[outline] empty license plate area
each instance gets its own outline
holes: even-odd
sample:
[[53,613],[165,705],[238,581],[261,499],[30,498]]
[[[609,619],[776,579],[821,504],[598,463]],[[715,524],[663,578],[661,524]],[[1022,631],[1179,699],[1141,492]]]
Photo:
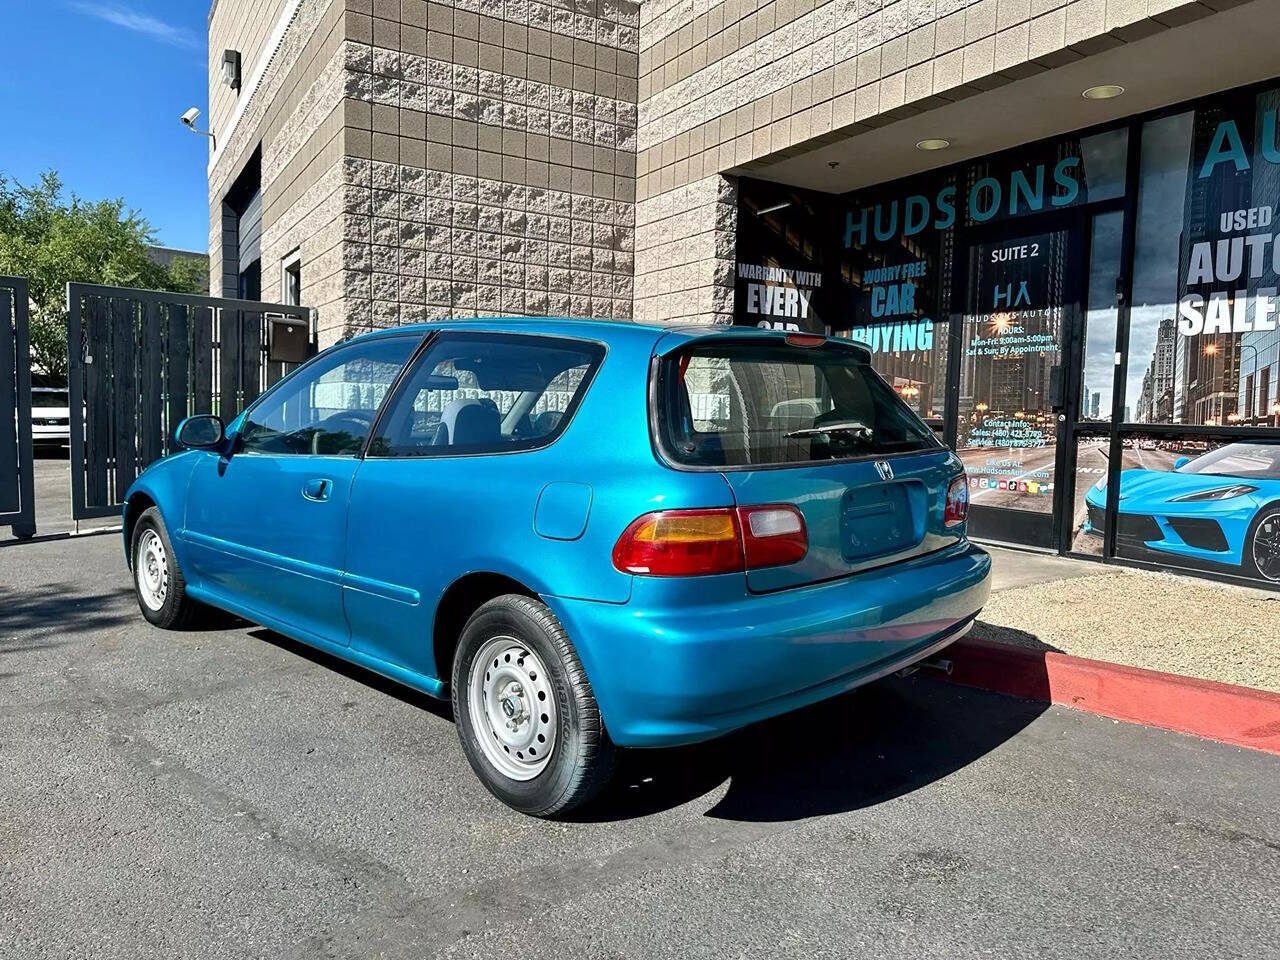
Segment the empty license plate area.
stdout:
[[924,504],[925,494],[923,485],[913,482],[872,484],[850,489],[845,495],[842,506],[841,539],[845,560],[856,562],[897,553],[915,547],[923,537]]

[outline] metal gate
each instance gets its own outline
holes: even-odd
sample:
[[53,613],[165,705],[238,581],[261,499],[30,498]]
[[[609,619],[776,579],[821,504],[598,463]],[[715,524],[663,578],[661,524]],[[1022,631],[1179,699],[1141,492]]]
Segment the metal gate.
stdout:
[[71,451],[72,517],[77,520],[118,515],[125,492],[143,467],[176,449],[174,432],[185,416],[211,412],[229,420],[297,364],[270,359],[272,320],[304,325],[314,350],[313,310],[303,307],[73,283],[67,289]]
[[24,278],[0,276],[0,527],[11,526],[15,536],[25,539],[35,535],[29,341],[29,312],[27,282]]

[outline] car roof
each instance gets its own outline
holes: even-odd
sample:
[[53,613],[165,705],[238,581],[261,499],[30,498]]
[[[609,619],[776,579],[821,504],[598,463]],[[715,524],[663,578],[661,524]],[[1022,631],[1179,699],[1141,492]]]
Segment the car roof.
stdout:
[[[408,332],[422,334],[436,330],[551,335],[599,340],[607,344],[624,341],[646,341],[659,353],[664,354],[696,341],[733,338],[783,341],[787,332],[742,325],[716,324],[682,324],[664,325],[622,320],[586,319],[517,316],[513,317],[481,317],[410,324],[362,334],[360,338],[391,336]],[[870,357],[862,346],[852,341],[841,339],[834,342]]]

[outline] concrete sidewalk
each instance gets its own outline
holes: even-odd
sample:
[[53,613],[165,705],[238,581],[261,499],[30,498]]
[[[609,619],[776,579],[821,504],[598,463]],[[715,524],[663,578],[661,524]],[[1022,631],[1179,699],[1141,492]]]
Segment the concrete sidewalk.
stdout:
[[1014,550],[989,547],[994,562],[995,580],[993,594],[972,634],[976,638],[1198,678],[1280,692],[1280,594],[1167,573],[1152,572]]

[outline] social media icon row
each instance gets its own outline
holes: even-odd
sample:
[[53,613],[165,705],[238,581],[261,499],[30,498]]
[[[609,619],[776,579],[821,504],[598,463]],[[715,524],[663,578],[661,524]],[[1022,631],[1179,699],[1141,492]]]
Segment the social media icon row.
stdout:
[[1050,492],[1053,484],[1032,480],[1011,480],[981,477],[971,477],[969,481],[971,489],[980,490],[988,489],[1002,491],[1035,494],[1046,494]]

